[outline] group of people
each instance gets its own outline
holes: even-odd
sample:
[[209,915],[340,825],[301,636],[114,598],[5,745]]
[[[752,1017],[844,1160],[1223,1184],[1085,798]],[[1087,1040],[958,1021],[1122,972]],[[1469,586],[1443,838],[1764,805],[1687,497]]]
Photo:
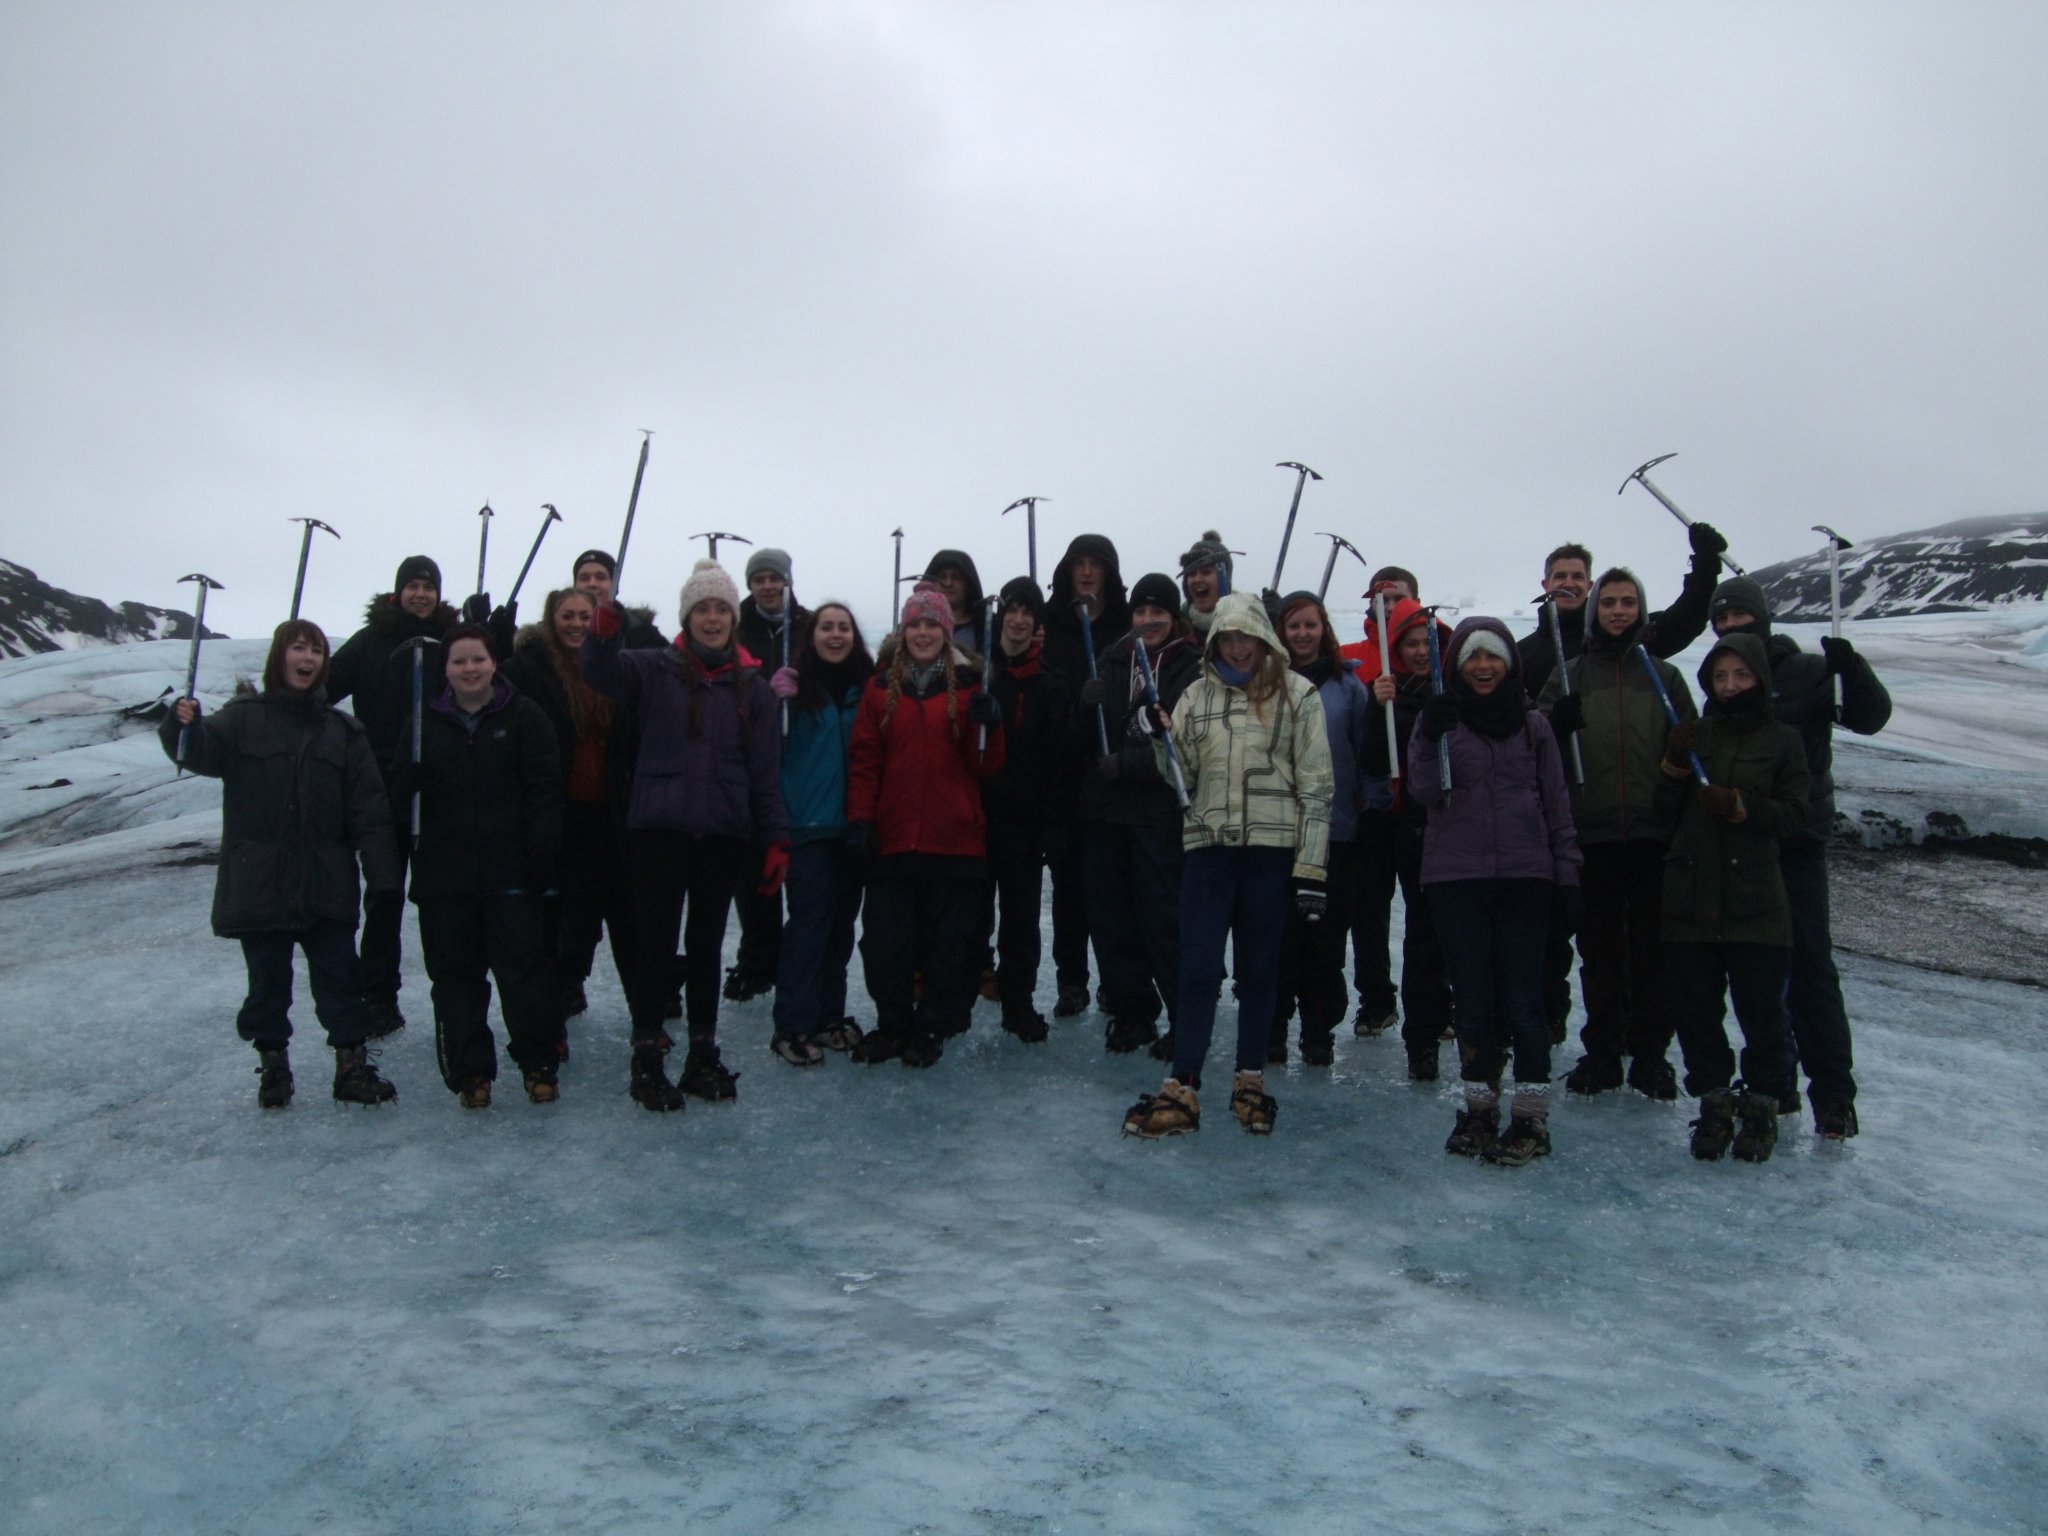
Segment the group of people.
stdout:
[[[161,726],[166,752],[225,785],[214,931],[242,940],[250,981],[237,1028],[259,1053],[259,1104],[288,1104],[292,950],[303,949],[341,1101],[393,1098],[366,1043],[400,1028],[400,933],[408,885],[431,989],[439,1070],[464,1107],[488,1106],[499,1063],[488,1014],[495,981],[508,1051],[533,1102],[552,1103],[600,944],[608,944],[631,1014],[630,1096],[657,1113],[737,1096],[717,1035],[721,1004],[773,993],[773,1055],[803,1068],[834,1054],[928,1068],[985,997],[1018,1042],[1040,1043],[1041,901],[1050,878],[1054,1017],[1101,1009],[1109,1052],[1151,1052],[1168,1074],[1124,1115],[1125,1133],[1149,1138],[1197,1131],[1204,1070],[1227,975],[1237,1016],[1229,1111],[1248,1133],[1269,1134],[1279,1111],[1265,1069],[1289,1057],[1328,1066],[1345,1012],[1348,939],[1361,1038],[1399,1028],[1411,1079],[1432,1083],[1452,1038],[1464,1094],[1446,1150],[1512,1167],[1549,1153],[1552,1049],[1563,1041],[1576,950],[1586,1018],[1566,1091],[1679,1097],[1669,1045],[1679,1043],[1696,1157],[1768,1158],[1803,1069],[1818,1135],[1857,1134],[1850,1036],[1829,939],[1826,849],[1833,822],[1832,729],[1880,730],[1891,702],[1865,659],[1840,639],[1811,654],[1772,630],[1769,598],[1754,580],[1720,580],[1720,537],[1700,524],[1680,599],[1654,612],[1642,581],[1566,543],[1545,561],[1545,622],[1519,640],[1498,618],[1440,619],[1406,568],[1374,571],[1364,637],[1342,644],[1318,595],[1234,592],[1232,552],[1215,532],[1128,586],[1109,537],[1075,537],[1044,589],[1020,576],[988,600],[971,556],[939,550],[874,652],[844,602],[799,606],[786,552],[753,550],[740,588],[715,560],[698,561],[680,590],[675,636],[615,598],[612,556],[585,550],[531,625],[479,593],[454,609],[431,558],[409,557],[339,650],[308,620],[278,626],[261,682],[213,713],[180,699]],[[856,934],[874,1027],[863,1032],[846,1003]],[[1716,635],[1692,689],[1669,661],[1710,626]],[[1389,946],[1395,891],[1405,907],[1397,990]],[[738,912],[738,963],[721,976],[727,923]],[[1743,1039],[1739,1065],[1723,1024],[1730,1001]],[[676,1021],[686,1050],[670,1075]]]

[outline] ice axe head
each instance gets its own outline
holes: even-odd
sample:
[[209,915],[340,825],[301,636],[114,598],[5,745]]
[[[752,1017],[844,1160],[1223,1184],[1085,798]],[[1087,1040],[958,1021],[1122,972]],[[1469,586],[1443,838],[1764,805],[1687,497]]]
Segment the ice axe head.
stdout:
[[336,530],[323,521],[312,517],[296,516],[287,519],[307,525],[308,538],[312,529],[319,529],[327,532],[338,539],[340,536]]
[[1274,466],[1296,470],[1300,475],[1313,480],[1319,481],[1324,477],[1304,464],[1294,461],[1282,461]]
[[1833,529],[1825,525],[1812,525],[1814,531],[1822,532],[1828,539],[1835,550],[1846,550],[1854,547],[1852,543]]
[[1643,463],[1628,475],[1618,488],[1617,495],[1621,494],[1629,483],[1643,478],[1649,470],[1677,456],[1676,451],[1655,457]]
[[1003,509],[1002,515],[1006,515],[1020,507],[1024,507],[1029,511],[1035,511],[1035,505],[1041,502],[1050,500],[1051,498],[1040,496],[1025,496],[1017,499]]

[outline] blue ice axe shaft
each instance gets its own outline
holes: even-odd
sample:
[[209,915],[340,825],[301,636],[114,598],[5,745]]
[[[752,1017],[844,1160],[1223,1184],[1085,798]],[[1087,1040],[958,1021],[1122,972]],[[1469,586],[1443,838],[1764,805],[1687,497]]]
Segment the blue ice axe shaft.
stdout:
[[[1134,631],[1132,637],[1148,704],[1163,715],[1154,673],[1142,636]],[[1161,738],[1172,774],[1178,804],[1184,811],[1189,807],[1190,801],[1181,762],[1169,729]]]
[[[1440,643],[1433,609],[1425,613],[1432,694],[1441,695],[1445,690]],[[1447,802],[1452,790],[1452,776],[1448,735],[1438,738],[1437,752],[1441,793]]]
[[[1088,598],[1077,599],[1074,606],[1079,618],[1084,640],[1084,647],[1090,681],[1099,678]],[[1102,755],[1107,758],[1109,751],[1105,713],[1102,705],[1098,703],[1095,708],[1099,747]]]
[[[1639,644],[1630,649],[1641,661],[1652,687],[1660,702],[1670,726],[1677,727],[1682,721],[1646,647]],[[1688,756],[1695,780],[1703,787],[1709,784],[1708,775],[1697,753],[1692,751]]]

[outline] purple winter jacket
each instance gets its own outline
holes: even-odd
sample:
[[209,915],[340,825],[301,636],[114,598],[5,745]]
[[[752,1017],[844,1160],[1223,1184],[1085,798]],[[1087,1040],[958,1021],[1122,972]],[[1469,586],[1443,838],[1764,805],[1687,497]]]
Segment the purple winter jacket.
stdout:
[[[1407,792],[1428,811],[1421,877],[1424,885],[1464,880],[1532,878],[1577,887],[1582,863],[1560,751],[1545,717],[1531,708],[1522,728],[1503,738],[1489,737],[1461,723],[1448,732],[1453,790],[1447,804],[1441,792],[1436,746],[1416,729],[1409,742]],[[1459,624],[1448,654],[1454,656],[1470,631],[1484,627],[1504,638],[1511,656],[1516,655],[1512,636],[1498,620],[1474,617]],[[1520,698],[1519,658],[1500,686]]]
[[[689,682],[676,647],[623,650],[620,632],[601,639],[594,626],[581,647],[579,662],[583,678],[595,691],[638,708],[639,740],[626,821],[630,828],[672,830],[695,836],[736,837],[760,846],[789,841],[788,818],[780,787],[780,715],[773,693],[744,650],[735,652],[746,664],[743,738],[737,669],[729,665]],[[701,733],[691,735],[691,694],[701,691]]]

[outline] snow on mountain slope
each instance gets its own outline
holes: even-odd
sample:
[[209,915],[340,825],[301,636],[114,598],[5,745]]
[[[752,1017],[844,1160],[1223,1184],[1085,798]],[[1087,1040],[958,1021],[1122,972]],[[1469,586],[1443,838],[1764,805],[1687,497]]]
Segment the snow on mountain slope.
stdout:
[[114,606],[51,586],[26,567],[0,559],[0,656],[19,656],[83,647],[191,637],[193,614],[129,602]]
[[[1854,544],[1840,556],[1844,618],[1862,619],[1989,608],[2040,601],[2048,592],[2048,512],[2022,516],[1982,517]],[[1816,553],[1752,571],[1774,601],[1776,613],[1788,620],[1826,621],[1831,615],[1829,561],[1816,533]],[[1842,529],[1843,535],[1855,539],[1855,529]]]

